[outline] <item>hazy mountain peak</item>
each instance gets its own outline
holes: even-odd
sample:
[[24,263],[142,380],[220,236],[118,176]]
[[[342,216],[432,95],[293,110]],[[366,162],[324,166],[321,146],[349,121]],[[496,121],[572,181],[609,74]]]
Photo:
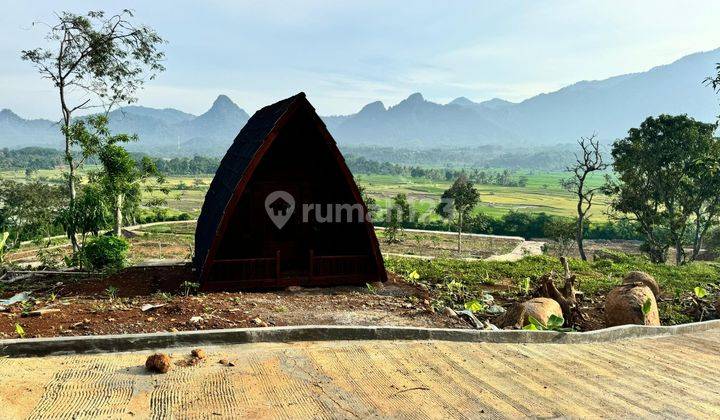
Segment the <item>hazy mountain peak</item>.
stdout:
[[386,111],[386,109],[382,101],[376,101],[368,104],[363,107],[359,112],[364,114],[369,113],[380,113]]
[[462,96],[455,99],[448,103],[449,104],[461,106],[465,106],[469,107],[477,105],[477,103],[476,103],[466,97]]
[[480,105],[487,108],[494,109],[499,109],[515,105],[515,103],[499,98],[494,98],[489,100],[481,102],[478,104]]
[[234,103],[227,95],[221,94],[216,98],[211,107],[210,111],[217,110],[215,111],[222,110],[230,110],[234,111],[241,110],[239,106]]
[[422,94],[418,92],[416,92],[410,95],[403,101],[401,102],[412,103],[420,103],[425,102],[425,100]]
[[0,119],[8,121],[20,121],[23,119],[9,109],[5,108],[5,109],[0,110]]

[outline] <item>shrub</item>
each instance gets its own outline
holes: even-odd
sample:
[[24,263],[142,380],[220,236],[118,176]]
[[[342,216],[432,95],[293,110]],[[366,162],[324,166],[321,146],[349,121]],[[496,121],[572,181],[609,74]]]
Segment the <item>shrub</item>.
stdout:
[[117,270],[121,268],[125,265],[129,248],[129,244],[127,240],[121,237],[109,236],[103,236],[93,239],[83,247],[83,257],[88,267],[93,270]]

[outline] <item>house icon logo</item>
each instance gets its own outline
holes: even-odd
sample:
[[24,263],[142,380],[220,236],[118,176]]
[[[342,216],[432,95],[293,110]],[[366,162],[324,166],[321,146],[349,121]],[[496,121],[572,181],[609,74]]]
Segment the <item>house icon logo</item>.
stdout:
[[265,209],[269,217],[279,230],[288,222],[294,211],[295,207],[295,201],[292,195],[285,191],[275,191],[267,195],[265,202]]

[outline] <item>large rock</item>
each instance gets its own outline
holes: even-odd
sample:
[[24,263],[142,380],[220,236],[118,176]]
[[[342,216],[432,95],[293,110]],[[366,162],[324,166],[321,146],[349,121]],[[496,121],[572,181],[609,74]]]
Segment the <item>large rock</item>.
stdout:
[[[656,326],[660,325],[659,314],[655,296],[652,290],[648,287],[639,283],[632,283],[630,284],[625,284],[615,287],[607,296],[605,306],[605,314],[606,326],[610,327],[629,324],[648,325]],[[651,308],[647,315],[643,314],[642,305],[649,299],[651,303]]]
[[558,302],[553,299],[541,297],[531,299],[523,303],[525,310],[525,314],[524,321],[526,325],[529,323],[529,316],[533,317],[545,325],[546,326],[551,315],[555,315],[562,318],[563,316],[562,310]]
[[558,302],[551,298],[534,298],[522,303],[517,303],[509,308],[506,313],[498,317],[494,321],[495,325],[501,328],[521,328],[529,323],[529,316],[533,317],[542,323],[546,325],[551,315],[555,315],[559,317],[563,317],[562,310]]
[[660,289],[658,284],[656,280],[650,275],[644,272],[638,271],[630,271],[624,278],[623,283],[626,284],[641,283],[650,288],[656,298],[660,295]]

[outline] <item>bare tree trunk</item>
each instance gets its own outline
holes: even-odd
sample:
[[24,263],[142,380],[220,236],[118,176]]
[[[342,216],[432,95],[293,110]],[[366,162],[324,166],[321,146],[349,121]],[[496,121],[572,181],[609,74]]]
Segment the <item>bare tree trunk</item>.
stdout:
[[458,234],[457,239],[457,251],[459,255],[461,251],[461,237],[463,221],[463,216],[461,212],[459,212]]
[[68,165],[69,173],[68,181],[69,199],[69,207],[71,219],[67,227],[67,234],[70,239],[72,245],[73,253],[77,253],[80,249],[76,235],[76,228],[74,223],[75,215],[75,207],[77,192],[75,182],[75,170],[74,161],[71,148],[71,140],[69,132],[69,128],[71,121],[71,112],[68,108],[65,102],[64,89],[64,80],[60,79],[60,98],[63,116],[65,148],[65,160]]
[[581,204],[579,201],[578,206],[578,215],[579,215],[577,224],[576,237],[576,241],[578,246],[578,250],[581,258],[583,261],[587,261],[587,257],[585,253],[583,241],[583,233],[584,215],[581,210]]
[[684,251],[682,245],[682,240],[679,236],[676,240],[675,247],[676,261],[676,265],[679,266],[683,264],[684,262]]
[[122,220],[123,194],[118,194],[116,198],[115,209],[115,217],[114,230],[116,236],[120,237],[122,233]]

